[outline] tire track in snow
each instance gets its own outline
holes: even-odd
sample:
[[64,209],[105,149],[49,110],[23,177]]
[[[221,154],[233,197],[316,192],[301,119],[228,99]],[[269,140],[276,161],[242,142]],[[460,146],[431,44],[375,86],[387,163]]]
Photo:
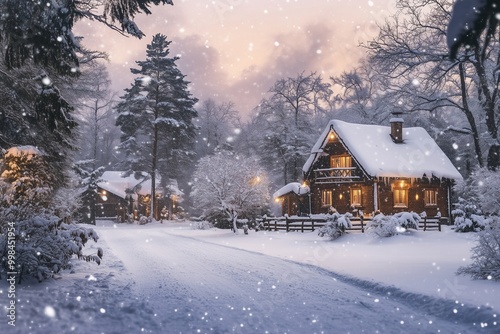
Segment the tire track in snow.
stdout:
[[[406,291],[393,286],[388,286],[381,283],[366,280],[342,274],[314,265],[273,256],[254,251],[238,248],[233,246],[223,245],[191,237],[174,234],[173,235],[183,238],[196,240],[200,242],[219,245],[219,246],[259,255],[272,257],[296,265],[300,268],[305,268],[323,275],[332,277],[333,279],[364,290],[372,294],[376,294],[388,299],[399,302],[413,309],[417,309],[433,317],[459,325],[464,326],[487,333],[500,333],[500,316],[492,308],[476,306],[454,300],[447,299]],[[305,272],[300,269],[297,271],[288,273],[284,276],[304,276]],[[161,231],[169,235],[168,231]]]
[[418,301],[411,303],[402,293],[390,289],[391,295],[387,294],[389,288],[373,283],[346,277],[314,266],[213,243],[189,237],[170,234],[166,230],[152,227],[138,229],[132,228],[124,230],[99,231],[122,260],[136,283],[134,287],[135,293],[142,295],[154,309],[164,329],[169,333],[329,333],[369,332],[390,333],[412,332],[419,333],[476,333],[480,329],[467,321],[457,322],[444,316],[435,315]]

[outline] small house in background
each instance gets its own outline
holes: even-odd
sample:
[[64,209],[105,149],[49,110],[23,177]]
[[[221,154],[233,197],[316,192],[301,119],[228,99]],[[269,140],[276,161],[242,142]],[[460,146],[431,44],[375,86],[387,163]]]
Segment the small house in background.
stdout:
[[281,203],[282,215],[299,215],[310,212],[309,203],[310,190],[308,186],[297,182],[293,182],[286,185],[274,193],[273,197],[277,203]]
[[303,167],[304,179],[303,189],[309,188],[309,193],[295,191],[297,186],[284,187],[275,194],[275,200],[281,201],[283,213],[291,214],[312,213],[326,213],[333,205],[340,213],[349,212],[358,213],[362,212],[365,217],[379,211],[387,215],[403,211],[425,212],[429,216],[451,216],[450,190],[454,181],[462,179],[461,175],[437,144],[423,128],[418,127],[404,128],[402,118],[392,118],[389,126],[356,124],[335,120],[330,121],[314,146],[308,159]]
[[133,174],[124,177],[125,172],[119,171],[105,171],[101,177],[103,181],[98,183],[98,197],[96,215],[98,217],[113,217],[122,216],[126,213],[134,213],[149,216],[150,206],[151,181],[147,173],[142,173],[142,178],[136,179]]

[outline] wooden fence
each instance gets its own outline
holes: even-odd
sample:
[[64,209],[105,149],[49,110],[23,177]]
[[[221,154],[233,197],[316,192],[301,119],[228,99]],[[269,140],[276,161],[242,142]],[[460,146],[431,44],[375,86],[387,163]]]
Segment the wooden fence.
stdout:
[[[263,217],[261,223],[265,230],[271,230],[273,231],[284,230],[288,232],[293,231],[298,231],[303,232],[308,231],[312,231],[325,225],[327,220],[326,217],[306,217],[292,216],[290,217],[286,216],[284,217]],[[441,224],[447,224],[448,220],[446,217],[437,218],[429,218],[425,217],[420,223],[418,228],[424,230],[422,231],[433,230],[441,231]],[[347,229],[349,231],[360,231],[364,233],[367,225],[371,220],[370,218],[356,217],[350,218],[352,227]]]

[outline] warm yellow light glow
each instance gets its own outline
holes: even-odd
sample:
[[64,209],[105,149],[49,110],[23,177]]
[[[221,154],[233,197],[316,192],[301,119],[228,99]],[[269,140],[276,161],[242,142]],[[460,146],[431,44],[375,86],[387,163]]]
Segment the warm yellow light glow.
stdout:
[[280,202],[280,198],[278,197],[279,198],[275,198],[275,202],[278,203]]
[[339,199],[342,199],[343,198],[343,194],[340,194],[339,197]]
[[332,131],[329,136],[330,141],[331,140],[334,140],[335,139],[335,135]]
[[405,182],[403,181],[400,182],[400,187],[403,188],[405,184]]
[[106,195],[107,193],[104,189],[102,192],[103,195]]
[[419,199],[419,195],[417,193],[415,196],[416,201],[417,200]]
[[302,185],[302,187],[307,187],[307,183],[304,181]]

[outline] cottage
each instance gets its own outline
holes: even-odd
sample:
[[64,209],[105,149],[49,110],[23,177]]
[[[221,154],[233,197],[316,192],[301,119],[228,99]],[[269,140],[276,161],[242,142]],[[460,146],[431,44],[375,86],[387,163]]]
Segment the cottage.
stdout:
[[312,149],[311,153],[303,168],[304,184],[299,187],[287,185],[274,194],[275,200],[281,202],[283,214],[324,213],[332,206],[340,212],[362,213],[366,217],[378,211],[388,214],[404,211],[426,212],[428,216],[450,216],[450,190],[454,181],[462,179],[461,175],[448,158],[426,131],[421,127],[403,128],[403,118],[392,118],[390,127],[386,126],[355,124],[337,120],[330,121],[328,125]]
[[105,171],[101,177],[103,181],[98,183],[98,192],[97,211],[96,213],[97,217],[115,217],[126,212],[135,212],[148,216],[150,207],[151,182],[147,173],[143,173],[143,177],[136,179],[133,174],[124,177],[125,172],[119,171]]

